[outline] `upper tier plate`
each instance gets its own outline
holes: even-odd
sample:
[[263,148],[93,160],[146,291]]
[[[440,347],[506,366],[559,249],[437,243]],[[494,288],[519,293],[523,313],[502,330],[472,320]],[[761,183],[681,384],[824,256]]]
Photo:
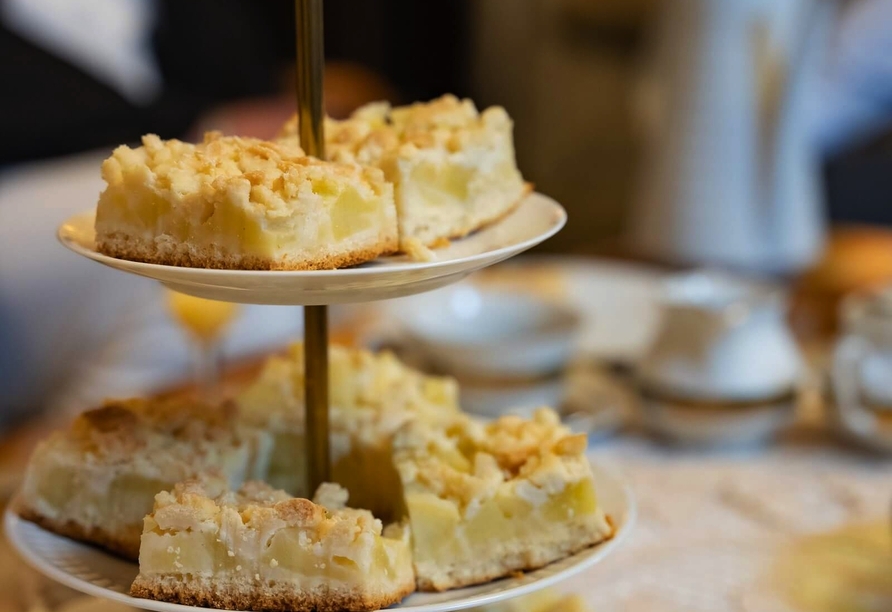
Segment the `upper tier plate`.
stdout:
[[[78,591],[148,610],[167,612],[195,612],[205,609],[150,600],[133,598],[128,595],[130,585],[139,571],[136,564],[118,558],[94,548],[54,534],[20,518],[8,507],[5,514],[4,527],[6,537],[30,565],[50,578]],[[414,593],[392,608],[405,612],[447,612],[480,606],[527,594],[554,585],[596,564],[617,548],[628,535],[634,522],[636,510],[631,490],[619,476],[594,466],[593,471],[599,502],[612,519],[617,529],[613,539],[534,571],[477,586],[437,593]]]
[[334,270],[300,271],[260,271],[193,268],[141,263],[106,256],[95,250],[94,211],[85,212],[68,219],[59,229],[58,236],[62,244],[79,254],[114,268],[155,279],[171,289],[199,297],[239,303],[291,305],[318,305],[363,302],[400,297],[430,290],[455,282],[475,271],[511,257],[544,241],[560,230],[566,222],[566,213],[559,204],[544,195],[533,193],[525,198],[514,211],[496,223],[436,251],[436,261],[416,263],[404,256],[384,257],[357,267]]

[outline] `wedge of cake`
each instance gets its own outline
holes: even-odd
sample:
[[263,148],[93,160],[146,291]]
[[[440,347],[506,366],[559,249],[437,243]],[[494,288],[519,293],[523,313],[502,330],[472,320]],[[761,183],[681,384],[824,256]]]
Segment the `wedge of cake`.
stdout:
[[[392,461],[392,440],[395,433],[408,422],[420,419],[431,424],[446,422],[459,413],[457,384],[454,379],[425,375],[406,366],[390,352],[377,353],[333,345],[329,353],[330,388],[329,393],[332,466],[332,479],[350,490],[350,506],[370,509],[375,515],[385,519],[397,518],[403,511],[400,480]],[[302,344],[292,346],[288,356],[270,358],[255,382],[234,399],[245,424],[271,432],[274,441],[267,481],[274,486],[296,495],[308,496],[304,478],[304,365]]]
[[[433,101],[392,108],[387,103],[376,103],[360,108],[346,121],[326,121],[326,155],[330,160],[357,163],[382,169],[388,181],[393,182],[399,219],[400,246],[403,251],[420,252],[419,247],[437,246],[447,239],[461,237],[503,216],[514,208],[529,190],[516,165],[513,141],[513,123],[502,107],[492,107],[480,113],[471,101],[446,95]],[[294,117],[283,129],[282,141],[297,146],[298,122]]]
[[397,229],[392,187],[377,168],[324,162],[305,156],[298,146],[209,133],[199,145],[145,135],[139,148],[118,147],[102,166],[102,175],[107,185],[98,202],[95,225],[97,250],[114,257],[160,264],[214,268],[299,270],[336,268],[364,262],[397,249]]
[[226,491],[224,487],[189,482],[157,495],[153,512],[145,520],[140,552],[140,571],[130,590],[133,596],[190,605],[237,610],[330,612],[378,610],[397,602],[414,590],[414,577],[407,531],[396,525],[385,528],[368,511],[343,508],[347,492],[332,485],[323,485],[315,503],[303,498],[295,498],[261,483],[250,483],[237,492]]
[[432,427],[420,421],[410,423],[397,434],[394,443],[394,459],[403,483],[405,501],[412,531],[414,560],[419,590],[442,590],[484,582],[516,572],[540,567],[611,537],[613,530],[596,497],[590,465],[585,456],[586,436],[573,434],[561,424],[555,411],[540,408],[530,420],[508,415],[486,425],[467,417],[457,418],[450,427]]
[[204,474],[216,473],[236,487],[247,479],[265,476],[270,446],[269,437],[264,433],[236,424],[233,406],[213,407],[182,400],[155,401],[128,400],[112,402],[79,416],[68,431],[54,433],[36,448],[27,467],[19,502],[21,515],[59,534],[101,546],[129,558],[137,559],[143,519],[152,509],[155,495],[181,481]]

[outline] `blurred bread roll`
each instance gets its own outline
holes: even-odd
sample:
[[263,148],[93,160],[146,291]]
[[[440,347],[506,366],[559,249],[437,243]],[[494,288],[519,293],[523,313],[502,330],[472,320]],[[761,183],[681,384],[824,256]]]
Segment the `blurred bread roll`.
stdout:
[[557,301],[566,299],[568,292],[566,275],[559,265],[542,262],[526,262],[515,262],[494,266],[478,272],[472,277],[472,282],[488,289],[514,293],[533,294],[543,299]]
[[892,230],[876,226],[855,226],[840,226],[831,231],[823,253],[817,263],[800,278],[794,290],[792,308],[793,324],[801,334],[811,337],[832,335],[838,328],[838,310],[840,301],[845,295],[892,283]]
[[816,266],[803,277],[803,286],[812,291],[835,293],[847,293],[870,288],[892,282],[892,230],[873,226],[851,226],[837,229],[832,232],[823,255]]

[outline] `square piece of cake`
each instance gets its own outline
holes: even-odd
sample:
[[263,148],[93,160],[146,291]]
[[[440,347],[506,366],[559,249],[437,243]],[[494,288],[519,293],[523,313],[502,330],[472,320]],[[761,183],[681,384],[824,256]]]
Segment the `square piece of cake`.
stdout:
[[56,533],[101,546],[128,558],[137,559],[144,516],[152,510],[155,495],[181,481],[201,475],[217,473],[235,487],[248,479],[262,478],[267,470],[270,438],[262,432],[237,424],[233,406],[209,406],[183,400],[128,400],[112,402],[78,416],[68,431],[56,432],[36,448],[27,467],[18,508],[20,515]]
[[330,269],[361,263],[396,250],[398,238],[393,190],[379,169],[326,162],[305,156],[299,147],[249,138],[225,137],[210,132],[200,145],[146,135],[140,148],[121,146],[102,164],[102,175],[107,185],[98,202],[95,227],[97,250],[113,257],[160,264],[209,268],[291,270]]
[[131,595],[189,605],[241,610],[329,612],[379,610],[399,601],[415,589],[407,531],[397,525],[385,528],[367,511],[344,508],[347,492],[333,485],[322,485],[315,503],[304,498],[295,498],[260,483],[250,483],[237,492],[226,491],[224,487],[189,482],[157,495],[153,513],[146,517],[140,552],[140,572],[131,589]]
[[590,465],[585,455],[586,435],[574,434],[560,424],[557,414],[549,409],[538,409],[531,420],[509,415],[487,424],[465,417],[456,419],[451,427],[431,427],[416,420],[398,433],[394,442],[394,459],[403,483],[404,495],[412,532],[414,561],[419,589],[439,591],[489,581],[515,572],[537,568],[609,538],[614,532],[596,497]]
[[[417,252],[422,247],[435,247],[449,239],[461,237],[499,219],[512,210],[530,189],[517,168],[513,140],[513,122],[502,107],[491,107],[479,113],[472,101],[446,95],[432,101],[397,107],[384,103],[374,103],[360,108],[344,121],[328,120],[325,125],[326,153],[329,160],[357,163],[382,169],[387,180],[394,184],[399,223],[400,247],[402,251]],[[283,129],[281,141],[297,147],[298,122],[294,117]]]
[[[329,390],[332,479],[350,490],[350,506],[368,509],[385,520],[399,518],[403,511],[400,480],[392,461],[392,439],[396,432],[409,421],[418,420],[433,423],[447,422],[459,414],[457,383],[451,378],[426,375],[405,365],[390,352],[375,353],[365,350],[332,345],[329,352]],[[305,383],[303,345],[294,344],[287,355],[269,358],[255,382],[235,398],[241,419],[248,425],[270,432],[274,441],[267,482],[294,495],[305,496],[309,494],[305,483],[304,406]]]

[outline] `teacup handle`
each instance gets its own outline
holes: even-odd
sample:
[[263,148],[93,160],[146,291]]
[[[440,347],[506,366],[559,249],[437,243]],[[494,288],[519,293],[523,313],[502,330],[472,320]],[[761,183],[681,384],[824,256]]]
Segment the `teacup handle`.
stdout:
[[871,346],[870,342],[859,336],[846,336],[838,343],[833,353],[832,370],[832,386],[837,417],[853,428],[860,429],[864,433],[870,433],[876,423],[869,412],[862,404],[860,388],[860,365],[870,352]]

